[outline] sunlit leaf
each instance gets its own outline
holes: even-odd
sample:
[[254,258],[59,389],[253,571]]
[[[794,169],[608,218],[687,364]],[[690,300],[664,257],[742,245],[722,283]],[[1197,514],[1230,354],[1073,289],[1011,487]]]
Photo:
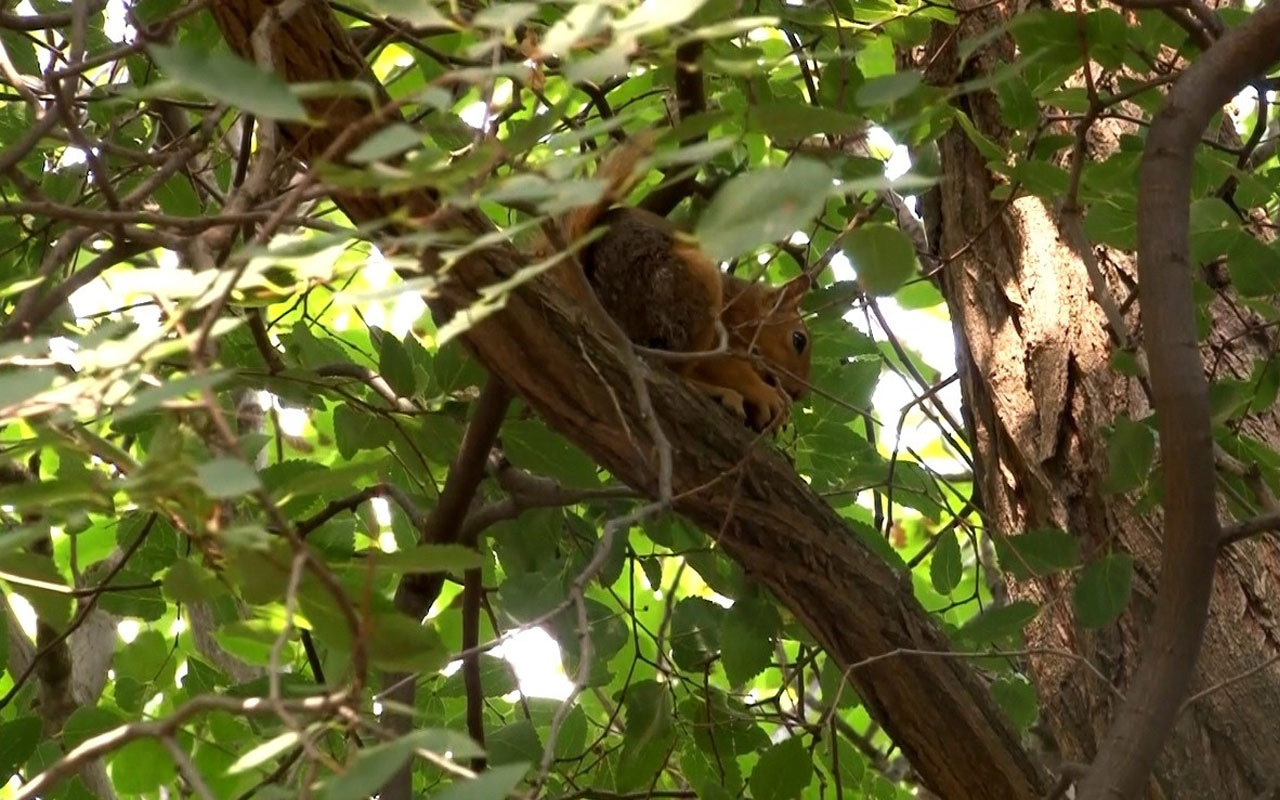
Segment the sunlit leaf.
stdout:
[[151,792],[176,778],[177,769],[172,757],[158,738],[140,738],[127,743],[111,756],[113,786],[118,793],[136,795]]
[[805,159],[794,159],[786,167],[755,170],[731,179],[717,193],[700,220],[696,233],[702,248],[715,260],[725,260],[769,242],[786,238],[809,223],[822,209],[832,188],[833,171],[822,163]]
[[220,458],[197,466],[197,478],[201,486],[210,497],[221,498],[231,498],[254,491],[261,487],[256,471],[239,459],[229,458]]

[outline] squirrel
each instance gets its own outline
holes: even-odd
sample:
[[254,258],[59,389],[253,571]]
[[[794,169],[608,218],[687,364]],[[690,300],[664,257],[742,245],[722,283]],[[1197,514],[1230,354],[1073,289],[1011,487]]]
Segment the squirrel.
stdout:
[[603,231],[579,252],[579,261],[602,306],[635,345],[678,353],[708,353],[721,347],[723,329],[727,352],[675,361],[671,366],[677,374],[742,418],[756,431],[774,431],[788,420],[791,403],[806,394],[810,372],[811,340],[798,305],[812,282],[806,273],[780,287],[744,280],[722,271],[693,241],[666,218],[640,208],[618,205],[636,178],[638,163],[649,153],[651,138],[632,139],[607,157],[595,176],[607,185],[599,201],[572,210],[559,220],[560,234],[570,244],[599,226]]

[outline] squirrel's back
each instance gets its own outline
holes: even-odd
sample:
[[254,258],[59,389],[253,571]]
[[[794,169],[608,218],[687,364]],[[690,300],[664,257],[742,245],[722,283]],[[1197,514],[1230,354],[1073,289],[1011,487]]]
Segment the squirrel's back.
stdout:
[[680,244],[678,228],[661,216],[634,207],[615,207],[604,213],[598,221],[605,231],[581,254],[584,270],[602,305],[632,341],[650,348],[689,353],[705,347],[706,331],[714,328],[716,316],[722,302],[720,281],[689,267],[689,246]]

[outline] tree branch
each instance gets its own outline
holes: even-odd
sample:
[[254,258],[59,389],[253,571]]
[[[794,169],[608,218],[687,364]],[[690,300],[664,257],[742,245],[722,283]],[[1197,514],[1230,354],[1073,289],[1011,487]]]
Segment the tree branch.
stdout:
[[[458,543],[464,519],[474,499],[488,459],[513,396],[499,378],[491,376],[481,392],[474,416],[467,428],[457,456],[452,464],[437,504],[419,529],[419,542],[426,544]],[[422,620],[438,597],[444,582],[443,574],[407,574],[402,577],[394,598],[396,608],[415,620]],[[384,678],[388,698],[395,707],[413,709],[417,683],[404,673],[388,673]],[[406,764],[394,774],[381,793],[386,800],[406,800],[412,796],[412,780],[411,765]],[[389,713],[386,721],[389,728],[399,734],[408,733],[413,720],[409,714]]]
[[1207,383],[1199,354],[1188,237],[1193,159],[1199,139],[1214,114],[1251,79],[1280,58],[1280,2],[1263,5],[1248,21],[1225,34],[1176,81],[1151,127],[1140,170],[1138,213],[1138,267],[1144,336],[1163,458],[1164,502],[1164,546],[1156,607],[1133,684],[1078,793],[1083,800],[1142,797],[1151,769],[1174,722],[1193,673],[1207,618],[1219,541]]
[[[708,532],[726,552],[787,607],[843,669],[862,663],[849,677],[865,705],[936,794],[970,800],[1028,800],[1041,797],[1049,784],[984,686],[960,659],[913,657],[904,651],[947,651],[947,639],[911,593],[909,583],[862,543],[862,535],[811,491],[781,453],[756,441],[740,422],[679,382],[668,370],[653,370],[636,387],[630,351],[594,323],[585,300],[574,300],[565,288],[582,284],[568,269],[523,282],[506,296],[504,306],[470,327],[463,337],[474,356],[548,423],[620,479],[649,497],[672,497],[674,509]],[[272,46],[289,55],[277,61],[285,81],[298,82],[368,80],[367,67],[326,4],[308,3],[280,26]],[[440,205],[433,193],[422,191],[393,196],[343,189],[334,192],[335,203],[357,224],[409,216],[473,242],[493,234],[493,225],[481,212]],[[283,125],[300,158],[312,164],[343,150],[336,143],[350,127],[372,132],[368,119],[394,120],[384,89],[373,82],[373,101],[349,92],[331,100],[307,99],[322,125]],[[468,309],[485,290],[512,278],[526,263],[508,244],[457,253],[438,283],[439,308]],[[214,18],[236,53],[251,53],[246,34],[264,12],[263,0],[223,0],[212,7]],[[660,491],[660,437],[681,444],[681,456],[670,465],[669,493]],[[425,271],[437,274],[443,259],[429,250],[422,261]],[[391,231],[408,231],[408,225],[392,222]]]

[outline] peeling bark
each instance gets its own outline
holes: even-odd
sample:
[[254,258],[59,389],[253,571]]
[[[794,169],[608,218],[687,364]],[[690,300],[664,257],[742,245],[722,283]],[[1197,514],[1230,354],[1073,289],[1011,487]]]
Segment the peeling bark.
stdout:
[[[988,532],[1000,536],[1053,526],[1076,535],[1087,559],[1112,550],[1133,555],[1136,569],[1131,606],[1113,626],[1095,633],[1075,626],[1069,579],[1055,578],[1009,585],[1011,596],[1040,603],[1044,610],[1028,630],[1029,646],[1081,655],[1108,676],[1106,685],[1080,662],[1046,655],[1028,659],[1040,695],[1043,719],[1064,759],[1080,762],[1093,760],[1116,710],[1115,686],[1126,691],[1155,605],[1163,514],[1105,490],[1106,446],[1099,432],[1122,415],[1139,420],[1152,412],[1138,383],[1109,368],[1112,347],[1104,313],[1092,300],[1086,267],[1071,243],[1083,240],[1076,217],[1056,213],[1033,198],[1007,204],[990,198],[995,183],[983,159],[959,129],[940,140],[943,179],[936,216],[926,222],[940,231],[940,254],[961,253],[942,270],[942,286],[958,336],[957,354]],[[1274,787],[1274,742],[1280,740],[1280,670],[1272,664],[1227,689],[1202,697],[1177,718],[1147,796],[1172,798],[1253,797]],[[1264,587],[1273,585],[1280,567],[1280,551],[1270,539],[1250,542],[1220,559],[1193,694],[1260,667],[1277,652],[1275,621],[1280,605]],[[1256,328],[1257,318],[1224,293],[1210,307],[1213,329],[1200,350],[1214,375],[1244,378],[1250,374],[1255,356],[1264,357],[1277,348],[1274,331]],[[1009,141],[994,94],[975,91],[960,101],[980,132],[1001,144]],[[1122,308],[1131,300],[1137,278],[1132,257],[1106,250],[1102,262],[1111,294]],[[994,7],[966,13],[960,37],[950,28],[938,31],[936,41],[982,35],[1008,22]],[[968,60],[966,75],[984,75],[1013,55],[1009,40],[999,36]],[[1089,141],[1091,158],[1112,152],[1119,134],[1132,132],[1113,121],[1096,123]],[[1245,429],[1275,447],[1280,441],[1275,415],[1246,420]],[[945,49],[930,73],[934,82],[945,83],[959,66],[954,49]],[[1129,331],[1141,331],[1136,307],[1130,305],[1124,319]]]

